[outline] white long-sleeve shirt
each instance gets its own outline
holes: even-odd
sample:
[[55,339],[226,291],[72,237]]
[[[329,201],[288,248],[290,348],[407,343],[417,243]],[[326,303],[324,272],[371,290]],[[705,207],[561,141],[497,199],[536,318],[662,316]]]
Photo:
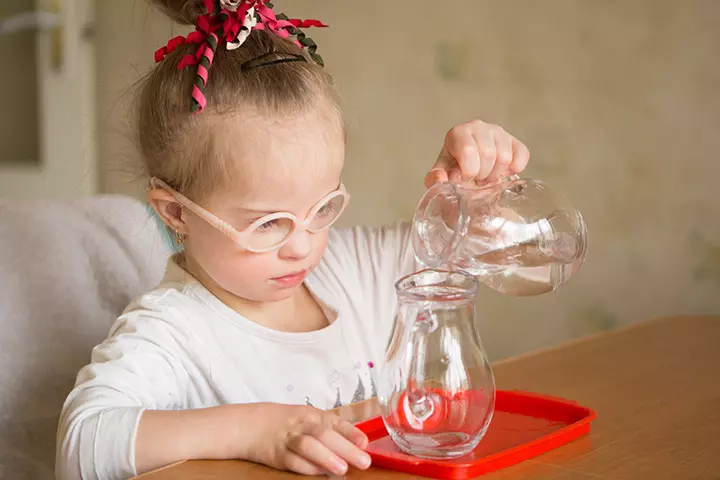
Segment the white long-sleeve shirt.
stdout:
[[326,328],[308,333],[289,333],[272,330],[256,324],[229,308],[171,260],[161,285],[132,303],[113,326],[107,339],[93,350],[91,362],[79,372],[75,386],[65,403],[59,422],[56,473],[58,480],[127,478],[135,475],[135,438],[141,414],[146,409],[194,409],[234,403],[271,402],[291,404],[310,404],[323,410],[369,398],[375,394],[375,367],[382,357],[390,335],[395,313],[395,281],[416,268],[409,243],[407,223],[382,229],[360,228],[331,231],[327,249],[319,266],[307,279],[306,286],[334,315],[334,321]]

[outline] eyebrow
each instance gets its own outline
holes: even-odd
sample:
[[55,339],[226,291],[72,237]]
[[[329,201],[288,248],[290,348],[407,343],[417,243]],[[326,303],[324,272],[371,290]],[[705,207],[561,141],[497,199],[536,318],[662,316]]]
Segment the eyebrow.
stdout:
[[254,209],[243,207],[235,207],[233,210],[236,212],[242,213],[253,214],[262,214],[260,215],[269,214],[275,213],[281,210],[270,210],[258,209]]
[[[275,210],[255,209],[238,206],[232,210],[241,213],[246,213],[256,215],[267,215],[291,210],[281,210],[283,209]],[[341,181],[335,188],[327,192],[321,197],[316,200],[317,203],[324,198],[332,193],[337,191],[341,187],[342,183]]]

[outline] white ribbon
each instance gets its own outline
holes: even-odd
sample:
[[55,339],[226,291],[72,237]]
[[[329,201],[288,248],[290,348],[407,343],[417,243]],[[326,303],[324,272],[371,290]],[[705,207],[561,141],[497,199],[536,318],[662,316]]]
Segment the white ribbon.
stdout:
[[231,11],[236,11],[238,6],[242,3],[243,0],[221,0],[220,3],[221,7],[226,10]]
[[[247,12],[246,16],[237,38],[233,42],[228,42],[226,46],[227,50],[233,50],[239,48],[246,40],[257,23],[257,20],[255,16],[255,10],[252,6]],[[235,4],[235,9],[240,2],[241,1],[222,0],[222,3]]]

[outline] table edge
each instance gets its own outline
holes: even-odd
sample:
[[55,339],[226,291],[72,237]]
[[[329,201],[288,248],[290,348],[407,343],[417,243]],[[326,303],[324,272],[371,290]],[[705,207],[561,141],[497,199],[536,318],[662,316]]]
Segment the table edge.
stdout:
[[565,341],[555,345],[537,349],[492,362],[493,368],[513,363],[522,360],[550,353],[567,348],[572,347],[600,339],[615,336],[633,330],[648,328],[658,323],[683,321],[683,322],[706,321],[711,320],[720,321],[720,316],[709,314],[697,314],[685,315],[680,314],[668,316],[653,317],[643,320],[634,322],[598,332],[585,335]]

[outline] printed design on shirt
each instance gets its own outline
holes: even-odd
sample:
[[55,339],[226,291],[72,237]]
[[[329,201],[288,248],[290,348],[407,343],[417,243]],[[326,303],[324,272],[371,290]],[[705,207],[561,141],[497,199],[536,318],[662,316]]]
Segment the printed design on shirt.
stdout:
[[[355,403],[377,396],[377,392],[373,373],[374,363],[370,361],[367,364],[367,373],[370,379],[370,395],[366,397],[366,388],[360,373],[356,373],[357,383],[356,387],[350,402],[343,402],[339,386],[335,385],[342,375],[338,370],[334,370],[330,376],[331,381],[335,386],[336,394],[335,402],[331,408],[337,408],[348,404]],[[308,406],[314,407],[314,406],[309,396],[303,396],[303,402]],[[291,393],[294,389],[293,385],[289,384],[286,387],[287,392]],[[355,369],[358,370],[362,365],[360,362],[356,362]]]
[[[343,402],[341,396],[340,390],[338,386],[335,387],[336,391],[336,398],[332,408],[337,408],[348,404],[360,402],[367,399],[375,397],[377,394],[372,370],[374,366],[373,362],[368,362],[367,364],[371,390],[370,397],[366,396],[366,387],[359,373],[356,374],[357,380],[357,385],[350,402]],[[336,369],[330,377],[334,384],[340,376],[339,372]],[[355,367],[357,371],[362,364],[360,362],[356,362]]]
[[357,380],[358,378],[358,384],[352,398],[350,403],[356,403],[365,400],[365,388],[363,383],[361,379],[358,374]]

